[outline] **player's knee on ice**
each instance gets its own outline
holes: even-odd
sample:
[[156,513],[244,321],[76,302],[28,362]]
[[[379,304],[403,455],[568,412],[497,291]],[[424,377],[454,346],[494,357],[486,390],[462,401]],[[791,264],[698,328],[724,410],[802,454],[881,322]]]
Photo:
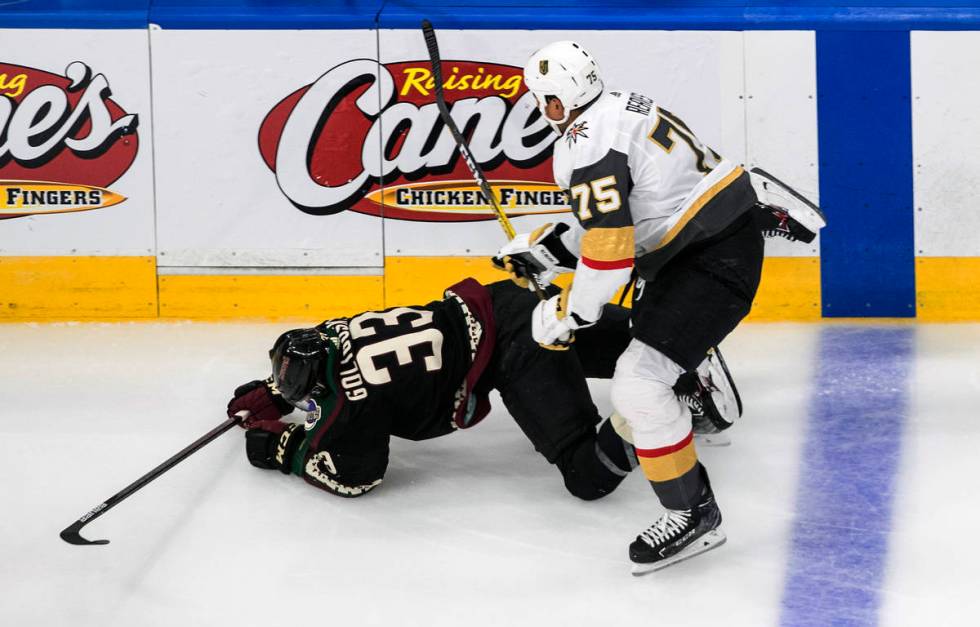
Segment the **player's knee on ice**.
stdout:
[[598,499],[614,491],[622,481],[637,464],[632,446],[622,440],[615,431],[610,420],[605,420],[595,435],[590,434],[577,440],[565,449],[554,462],[562,474],[566,489],[573,495],[581,499],[589,501]]

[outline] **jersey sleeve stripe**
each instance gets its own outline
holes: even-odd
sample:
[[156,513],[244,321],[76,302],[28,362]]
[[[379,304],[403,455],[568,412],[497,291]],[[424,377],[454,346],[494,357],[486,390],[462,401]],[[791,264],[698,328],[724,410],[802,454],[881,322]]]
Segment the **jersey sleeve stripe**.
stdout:
[[667,246],[702,208],[724,189],[744,173],[743,167],[735,167],[733,171],[728,174],[696,199],[664,236],[654,250],[658,250]]
[[604,261],[591,259],[582,255],[581,260],[583,264],[593,269],[600,270],[614,270],[618,269],[631,268],[634,263],[634,259],[631,257],[627,259],[612,261]]
[[635,236],[634,227],[632,225],[623,227],[609,228],[596,227],[587,230],[582,237],[581,244],[581,257],[597,262],[620,262],[633,259],[635,254]]

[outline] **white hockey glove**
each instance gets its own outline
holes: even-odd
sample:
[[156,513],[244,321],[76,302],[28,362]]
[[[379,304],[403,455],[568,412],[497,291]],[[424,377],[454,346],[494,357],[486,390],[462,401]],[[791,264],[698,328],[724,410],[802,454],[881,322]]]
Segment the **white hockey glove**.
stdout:
[[542,289],[553,282],[559,274],[574,271],[577,263],[577,257],[567,249],[561,238],[561,234],[569,230],[569,225],[562,223],[553,225],[549,223],[529,233],[518,234],[512,240],[502,247],[492,259],[495,266],[510,273],[513,281],[522,287],[534,290],[530,283],[530,277],[535,276],[539,285]]
[[566,316],[569,290],[565,290],[561,293],[539,303],[532,312],[532,336],[543,348],[564,350],[573,340],[573,332],[578,329],[593,325],[596,321],[586,321],[574,315]]

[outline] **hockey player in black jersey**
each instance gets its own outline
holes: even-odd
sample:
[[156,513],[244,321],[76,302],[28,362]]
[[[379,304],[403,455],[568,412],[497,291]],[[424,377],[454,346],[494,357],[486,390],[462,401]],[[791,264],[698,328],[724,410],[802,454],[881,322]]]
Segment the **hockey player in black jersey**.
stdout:
[[[725,541],[720,514],[707,473],[695,450],[690,411],[675,389],[704,358],[706,352],[723,340],[748,313],[759,284],[763,257],[763,234],[810,241],[824,222],[818,209],[771,177],[762,171],[754,176],[702,143],[681,119],[643,94],[605,89],[596,61],[577,43],[562,40],[533,53],[525,67],[524,78],[544,118],[560,134],[554,145],[553,167],[556,184],[567,191],[578,224],[545,227],[516,237],[499,251],[496,259],[520,276],[537,276],[543,284],[561,272],[575,272],[568,291],[539,304],[532,314],[532,337],[546,347],[586,333],[600,318],[605,303],[632,277],[637,277],[631,312],[632,341],[618,360],[612,387],[613,406],[629,425],[639,462],[666,512],[629,546],[635,575],[657,569],[717,547]],[[791,200],[780,207],[768,204],[782,197]]]
[[[616,358],[630,341],[626,311],[612,306],[603,322],[581,335],[572,351],[543,351],[531,337],[530,313],[538,301],[529,291],[504,280],[486,287],[469,278],[447,289],[443,300],[416,307],[399,307],[326,321],[314,328],[289,331],[278,338],[270,352],[273,376],[238,387],[227,409],[230,416],[244,409],[252,413],[245,422],[247,456],[252,465],[298,475],[315,486],[341,496],[357,497],[379,486],[386,471],[390,436],[419,441],[475,426],[489,412],[488,392],[497,388],[508,411],[541,454],[559,469],[569,492],[588,501],[612,492],[636,464],[633,447],[622,441],[609,419],[601,423],[584,378],[611,378]],[[308,413],[305,423],[297,424],[279,420],[297,407]]]

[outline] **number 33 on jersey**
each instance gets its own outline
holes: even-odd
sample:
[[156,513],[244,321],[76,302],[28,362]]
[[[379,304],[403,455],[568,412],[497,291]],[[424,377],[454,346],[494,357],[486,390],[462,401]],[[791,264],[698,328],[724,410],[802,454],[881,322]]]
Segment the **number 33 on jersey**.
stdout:
[[[462,386],[473,366],[486,325],[461,296],[450,289],[443,300],[416,307],[397,307],[326,321],[319,327],[331,328],[340,341],[341,351],[335,371],[340,390],[347,400],[345,419],[361,421],[360,431],[368,430],[364,423],[369,421],[377,432],[415,439],[450,429],[462,410],[459,404],[469,400],[471,389]],[[465,281],[453,288],[468,289]]]

